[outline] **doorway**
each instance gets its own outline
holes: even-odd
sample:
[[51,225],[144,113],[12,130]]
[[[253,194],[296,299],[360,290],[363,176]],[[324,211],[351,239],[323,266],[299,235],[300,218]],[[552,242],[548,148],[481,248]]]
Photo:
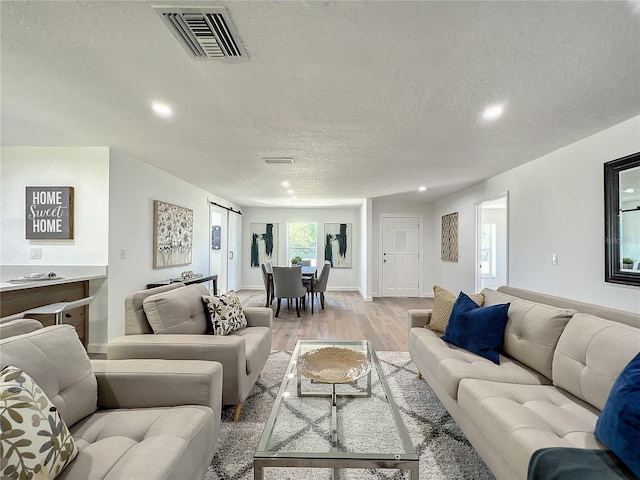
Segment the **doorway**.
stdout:
[[227,263],[228,251],[228,212],[220,207],[210,204],[209,208],[210,212],[211,245],[210,256],[210,275],[217,275],[218,294],[220,294],[228,291],[228,267]]
[[238,290],[241,284],[240,255],[242,228],[242,218],[240,212],[209,203],[210,218],[211,246],[210,255],[210,275],[218,275],[218,294],[225,293],[231,290]]
[[508,192],[482,202],[476,205],[476,291],[480,291],[484,288],[496,288],[502,285],[508,285],[508,229],[508,217],[509,203]]
[[419,297],[420,268],[420,254],[422,239],[420,234],[421,224],[421,217],[409,215],[403,216],[381,216],[381,248],[382,254],[380,271],[381,275],[381,296],[386,297]]

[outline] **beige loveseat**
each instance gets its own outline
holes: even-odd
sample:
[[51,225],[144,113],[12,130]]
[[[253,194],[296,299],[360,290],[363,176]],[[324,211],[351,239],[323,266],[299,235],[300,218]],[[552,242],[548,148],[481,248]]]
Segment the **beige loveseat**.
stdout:
[[158,480],[202,479],[214,455],[219,432],[221,411],[222,369],[220,363],[200,361],[135,360],[117,361],[89,359],[73,327],[66,324],[43,328],[33,320],[15,320],[1,325],[0,358],[2,368],[11,365],[19,368],[30,376],[54,404],[70,431],[79,450],[78,456],[56,477],[63,480],[129,480],[133,479]]
[[497,290],[484,289],[485,306],[510,303],[508,318],[499,365],[467,351],[444,342],[440,333],[424,328],[430,320],[431,310],[412,310],[408,311],[410,356],[414,363],[496,477],[505,480],[525,479],[530,458],[534,451],[545,447],[605,448],[594,436],[595,424],[616,378],[629,361],[640,351],[640,315],[510,287],[501,287]]
[[242,404],[251,390],[268,358],[271,351],[273,312],[269,307],[245,307],[244,311],[248,325],[225,336],[207,334],[211,329],[207,311],[201,295],[209,295],[208,289],[199,284],[186,286],[180,282],[169,285],[136,292],[125,299],[126,335],[112,340],[107,346],[107,359],[147,358],[207,360],[220,362],[223,366],[223,404],[235,404],[234,421],[238,421]]

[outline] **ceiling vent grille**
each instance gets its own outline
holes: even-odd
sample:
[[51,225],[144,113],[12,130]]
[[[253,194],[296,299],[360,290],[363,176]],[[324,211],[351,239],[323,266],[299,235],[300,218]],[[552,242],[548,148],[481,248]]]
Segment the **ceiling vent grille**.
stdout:
[[263,157],[263,160],[268,164],[293,164],[295,163],[294,158],[290,157]]
[[232,22],[225,8],[221,7],[200,8],[196,7],[153,7],[179,42],[193,58],[202,59],[247,58],[247,54],[239,40]]

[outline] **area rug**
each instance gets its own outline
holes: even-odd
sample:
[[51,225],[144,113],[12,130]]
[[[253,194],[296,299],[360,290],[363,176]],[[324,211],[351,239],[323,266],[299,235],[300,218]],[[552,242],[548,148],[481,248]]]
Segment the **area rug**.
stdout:
[[[425,380],[416,378],[417,371],[406,352],[383,352],[377,352],[386,375],[387,380],[420,458],[420,479],[439,480],[492,480],[494,477],[428,385]],[[249,397],[244,403],[239,423],[232,422],[233,407],[223,407],[220,435],[215,456],[203,480],[253,480],[253,455],[274,401],[291,356],[291,352],[278,351],[272,353]],[[307,468],[266,468],[265,480],[327,480],[331,478],[331,470]],[[341,469],[340,480],[384,480],[389,479],[398,480],[409,477],[404,471],[389,469],[366,470],[362,469]]]

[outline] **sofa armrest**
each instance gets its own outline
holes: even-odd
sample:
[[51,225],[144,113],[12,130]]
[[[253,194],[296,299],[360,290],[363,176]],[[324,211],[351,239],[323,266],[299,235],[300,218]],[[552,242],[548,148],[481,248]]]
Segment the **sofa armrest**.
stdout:
[[201,405],[210,407],[214,412],[220,412],[222,398],[222,364],[215,362],[191,360],[174,361],[151,359],[145,360],[92,360],[91,364],[98,383],[98,408],[103,409],[130,408],[143,408],[184,405]]
[[411,309],[407,311],[408,321],[408,326],[409,330],[415,327],[426,327],[430,321],[432,310],[430,309]]
[[272,328],[273,318],[273,309],[266,307],[243,307],[243,310],[247,319],[248,327],[255,327],[262,326]]
[[118,337],[109,342],[107,349],[107,356],[108,360],[138,359],[193,360],[217,361],[225,365],[225,375],[232,374],[231,367],[246,369],[246,344],[244,338],[234,335],[225,336],[185,334],[141,334]]

